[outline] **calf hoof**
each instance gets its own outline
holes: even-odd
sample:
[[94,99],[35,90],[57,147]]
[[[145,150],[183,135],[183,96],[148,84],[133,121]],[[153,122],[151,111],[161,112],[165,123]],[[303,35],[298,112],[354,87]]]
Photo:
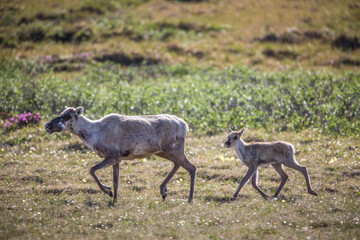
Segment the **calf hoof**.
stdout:
[[318,196],[318,194],[312,190],[308,191],[309,194],[316,196]]
[[237,195],[233,195],[233,197],[229,200],[231,201],[235,201],[237,197]]
[[163,200],[164,202],[167,196],[166,192],[165,194],[161,194]]

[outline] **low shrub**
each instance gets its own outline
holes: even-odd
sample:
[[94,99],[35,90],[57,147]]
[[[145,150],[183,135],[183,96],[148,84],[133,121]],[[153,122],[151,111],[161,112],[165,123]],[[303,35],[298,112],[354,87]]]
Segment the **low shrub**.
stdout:
[[184,118],[196,133],[213,135],[230,127],[237,129],[241,127],[263,128],[272,131],[299,131],[306,128],[317,128],[328,134],[360,134],[359,110],[360,100],[360,75],[351,73],[337,76],[330,73],[295,71],[272,73],[263,73],[249,69],[232,67],[222,70],[184,66],[144,66],[123,68],[117,64],[106,62],[86,67],[82,76],[70,81],[64,81],[51,72],[36,78],[36,72],[39,67],[36,62],[3,62],[0,70],[0,86],[3,92],[0,98],[0,112],[10,113],[19,112],[38,111],[47,118],[62,111],[65,106],[85,106],[86,115],[92,118],[99,118],[111,112],[129,115],[170,113]]

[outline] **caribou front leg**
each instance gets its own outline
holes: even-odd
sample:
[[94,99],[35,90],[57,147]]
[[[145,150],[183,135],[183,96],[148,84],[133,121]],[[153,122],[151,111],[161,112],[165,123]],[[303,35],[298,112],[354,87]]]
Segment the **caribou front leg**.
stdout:
[[105,160],[94,166],[90,169],[90,173],[95,180],[101,190],[105,193],[111,197],[113,197],[113,194],[111,190],[111,187],[104,185],[101,182],[97,176],[95,172],[100,169],[108,167],[113,165],[117,162],[119,162],[116,159],[112,158],[105,158]]

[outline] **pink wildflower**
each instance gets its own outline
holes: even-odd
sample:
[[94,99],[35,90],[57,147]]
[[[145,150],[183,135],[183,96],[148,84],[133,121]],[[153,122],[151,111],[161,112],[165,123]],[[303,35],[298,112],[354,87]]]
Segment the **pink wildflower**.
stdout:
[[13,124],[10,122],[5,122],[4,127],[11,126]]

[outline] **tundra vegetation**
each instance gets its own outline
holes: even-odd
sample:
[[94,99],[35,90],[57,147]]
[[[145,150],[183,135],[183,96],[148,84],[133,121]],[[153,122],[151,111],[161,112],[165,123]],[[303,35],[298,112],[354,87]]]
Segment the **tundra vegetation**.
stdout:
[[[174,239],[315,239],[358,239],[360,230],[360,139],[360,135],[359,12],[360,7],[358,1],[305,1],[169,0],[77,1],[18,0],[0,2],[0,217],[0,239],[48,238],[107,239],[121,238]],[[90,168],[102,160],[76,137],[68,133],[46,134],[43,124],[63,111],[65,106],[85,106],[84,115],[94,120],[110,113],[133,115],[169,113],[184,119],[190,127],[186,140],[185,154],[198,167],[193,203],[187,204],[191,178],[186,170],[180,169],[168,184],[168,196],[164,202],[159,194],[159,186],[172,169],[172,163],[155,156],[120,163],[118,200],[116,205],[99,190],[89,172]],[[244,185],[236,201],[230,201],[247,169],[237,159],[235,152],[224,147],[228,126],[235,130],[246,126],[245,142],[282,140],[294,144],[296,161],[308,168],[312,186],[318,197],[308,195],[304,177],[300,172],[284,167],[289,178],[276,201],[265,201],[251,185]],[[275,193],[281,181],[275,170],[266,167],[258,169],[259,186],[268,195]],[[96,171],[104,185],[112,186],[112,168]]]

